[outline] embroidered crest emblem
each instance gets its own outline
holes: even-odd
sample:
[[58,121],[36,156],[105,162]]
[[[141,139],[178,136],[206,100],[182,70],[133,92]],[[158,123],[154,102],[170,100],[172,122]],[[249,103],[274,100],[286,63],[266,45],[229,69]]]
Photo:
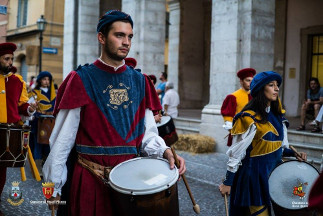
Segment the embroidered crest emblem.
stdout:
[[11,205],[16,206],[20,205],[25,200],[22,197],[22,192],[20,190],[19,185],[20,183],[16,181],[15,181],[13,182],[12,183],[12,187],[10,192],[9,193],[9,198],[7,200]]
[[129,101],[128,93],[126,89],[112,89],[109,91],[110,97],[110,102],[111,104],[120,105],[125,102],[128,101]]
[[131,101],[128,94],[128,89],[129,91],[130,87],[128,87],[124,84],[123,83],[119,83],[118,86],[122,88],[113,88],[113,86],[112,85],[108,85],[106,89],[104,90],[103,91],[104,94],[109,91],[109,97],[110,95],[109,104],[108,102],[107,106],[115,110],[117,110],[119,106],[123,104],[122,108],[127,109],[129,105],[130,104],[134,101]]

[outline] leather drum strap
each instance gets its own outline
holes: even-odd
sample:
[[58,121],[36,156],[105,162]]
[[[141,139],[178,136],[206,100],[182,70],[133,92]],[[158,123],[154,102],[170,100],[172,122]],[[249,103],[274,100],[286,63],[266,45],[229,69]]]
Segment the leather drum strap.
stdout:
[[102,180],[104,184],[106,184],[108,183],[109,175],[110,171],[111,173],[112,167],[106,167],[88,160],[84,158],[79,155],[78,156],[78,163],[83,167],[88,170],[97,177],[101,180]]

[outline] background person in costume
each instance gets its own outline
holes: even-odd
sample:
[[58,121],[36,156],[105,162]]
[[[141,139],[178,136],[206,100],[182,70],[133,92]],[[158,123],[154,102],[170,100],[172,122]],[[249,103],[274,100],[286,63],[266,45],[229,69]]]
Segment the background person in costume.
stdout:
[[[250,89],[250,84],[252,80],[254,75],[256,74],[256,70],[252,68],[246,68],[239,70],[237,73],[237,77],[239,77],[240,81],[241,88],[231,94],[227,95],[224,101],[223,102],[221,109],[221,114],[223,117],[225,123],[223,126],[225,129],[230,131],[232,129],[232,125],[233,117],[242,110],[245,105],[251,100]],[[232,138],[230,134],[228,138],[227,146],[231,146],[232,140]]]
[[[153,116],[153,111],[160,110],[161,106],[154,88],[148,77],[125,64],[124,58],[128,55],[131,45],[131,40],[133,36],[133,23],[130,15],[113,9],[101,17],[97,26],[98,40],[101,46],[101,56],[94,63],[81,66],[67,76],[58,91],[54,112],[56,116],[56,123],[50,139],[51,150],[43,168],[44,180],[55,183],[53,197],[49,200],[58,200],[61,193],[61,188],[66,182],[67,171],[65,163],[72,149],[75,145],[78,156],[78,160],[74,167],[70,195],[69,214],[74,215],[115,215],[115,208],[112,204],[111,188],[107,187],[100,179],[108,176],[98,176],[92,173],[99,171],[95,167],[102,169],[106,167],[113,167],[124,161],[134,158],[140,153],[148,155],[155,155],[166,158],[170,164],[170,168],[174,168],[174,158],[170,148],[166,146],[162,138],[158,136],[158,131]],[[179,173],[183,174],[186,169],[184,160],[180,157]]]
[[[160,122],[161,120],[162,114],[158,112],[154,112],[153,115],[154,113],[154,118],[156,123]],[[148,75],[148,76],[153,84],[155,87],[155,85],[157,81],[157,80],[156,76],[151,74],[152,75]]]
[[[14,57],[14,52],[17,48],[15,44],[11,43],[1,43],[0,46],[0,123],[11,124],[22,124],[21,119],[21,115],[28,117],[32,115],[36,109],[36,104],[31,104],[27,103],[28,99],[27,94],[26,85],[21,76],[15,74],[11,71],[15,68],[12,66]],[[0,198],[6,179],[6,167],[0,167]],[[0,145],[5,145],[5,140],[0,140]],[[2,215],[1,210],[0,215]]]
[[[231,131],[233,138],[232,146],[228,149],[227,154],[229,158],[227,165],[227,171],[226,178],[219,188],[222,195],[231,193],[230,200],[230,216],[240,215],[270,215],[270,199],[268,185],[268,178],[272,170],[281,162],[282,156],[295,156],[294,152],[289,148],[287,137],[287,130],[288,122],[283,116],[283,111],[278,96],[279,89],[282,79],[280,75],[271,71],[258,73],[253,79],[251,83],[251,90],[252,100],[244,107],[242,111],[235,116],[233,122],[233,127]],[[306,160],[306,153],[301,153],[299,160]]]
[[39,123],[39,118],[43,115],[52,115],[54,108],[56,96],[56,92],[54,87],[53,80],[51,73],[47,71],[42,71],[37,77],[36,83],[36,87],[30,92],[29,97],[30,97],[29,102],[38,102],[38,108],[35,114],[35,118],[30,122],[31,127],[32,127],[30,139],[30,147],[34,157],[38,170],[42,171],[41,170],[41,165],[46,159],[48,155],[50,150],[49,145],[42,143],[42,144],[37,142]]

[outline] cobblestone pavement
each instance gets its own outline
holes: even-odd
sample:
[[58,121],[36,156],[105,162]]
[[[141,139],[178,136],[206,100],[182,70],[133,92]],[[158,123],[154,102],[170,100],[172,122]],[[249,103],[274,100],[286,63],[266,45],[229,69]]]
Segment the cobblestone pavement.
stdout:
[[[196,202],[200,207],[201,211],[199,215],[204,216],[224,216],[225,214],[224,200],[218,191],[218,186],[225,174],[225,165],[227,161],[227,155],[218,153],[202,154],[193,154],[178,151],[177,154],[181,155],[186,161],[187,171],[185,175],[189,186]],[[42,191],[41,182],[38,182],[32,177],[28,162],[26,165],[26,172],[27,180],[22,183],[20,178],[20,168],[8,168],[6,184],[1,199],[1,209],[6,216],[20,215],[29,216],[41,216],[52,215],[46,204],[41,203],[33,204],[38,201],[40,202],[45,201]],[[196,215],[193,209],[192,203],[183,181],[182,180],[178,182],[179,205],[180,209],[180,216],[192,216]],[[19,185],[24,201],[20,206],[13,206],[7,201],[11,188],[11,184],[13,181],[17,181],[21,182]]]

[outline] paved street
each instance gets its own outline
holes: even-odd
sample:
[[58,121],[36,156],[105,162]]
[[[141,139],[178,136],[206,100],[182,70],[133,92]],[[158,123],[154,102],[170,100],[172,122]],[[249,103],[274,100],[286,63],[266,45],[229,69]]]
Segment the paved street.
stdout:
[[[225,214],[224,200],[218,192],[217,187],[225,173],[225,166],[227,159],[226,155],[217,153],[205,154],[192,154],[178,151],[177,153],[186,159],[187,171],[185,175],[195,200],[200,207],[201,211],[200,216],[224,216]],[[13,206],[7,202],[11,188],[11,183],[14,181],[21,181],[20,176],[20,169],[14,168],[8,169],[7,176],[7,180],[1,199],[1,209],[5,214],[7,216],[16,215],[35,216],[51,215],[51,213],[48,209],[46,204],[40,203],[46,199],[43,197],[41,182],[37,182],[32,178],[28,163],[27,164],[26,171],[27,181],[20,183],[19,187],[22,192],[24,201],[20,206]],[[183,181],[178,182],[178,187],[180,211],[180,216],[192,216],[196,215],[193,210],[193,206]],[[31,204],[36,202],[34,201],[41,201],[37,204]]]

